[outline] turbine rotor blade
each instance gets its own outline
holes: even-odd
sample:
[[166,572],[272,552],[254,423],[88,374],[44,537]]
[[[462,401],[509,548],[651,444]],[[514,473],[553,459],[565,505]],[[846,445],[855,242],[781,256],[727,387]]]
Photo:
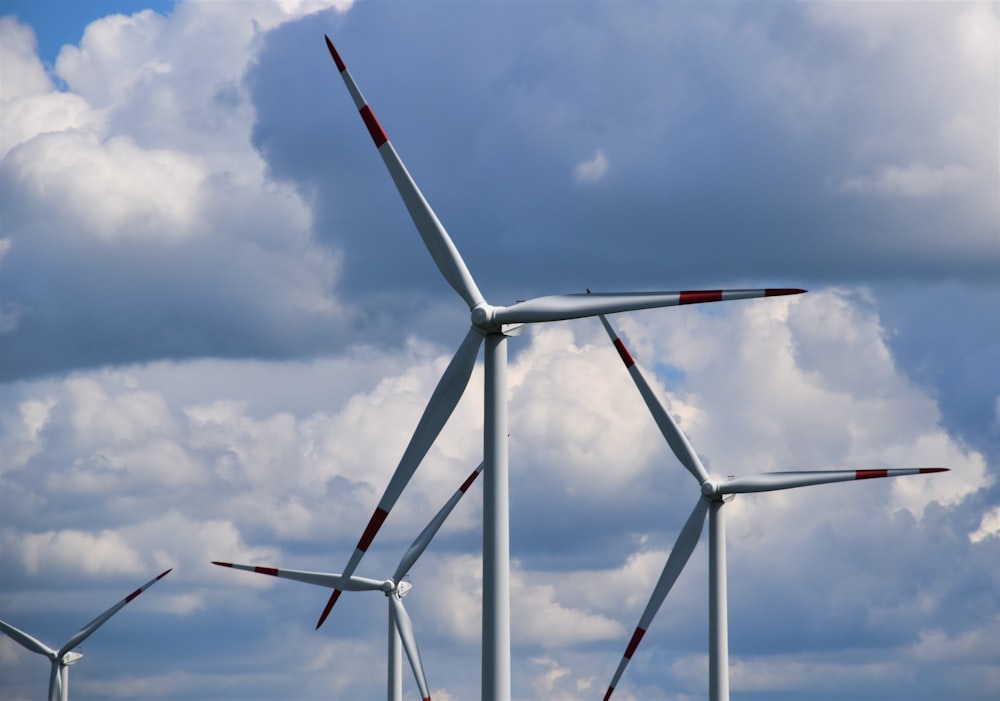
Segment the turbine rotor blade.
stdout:
[[57,659],[53,659],[50,670],[49,681],[49,701],[63,701],[64,697],[62,690],[63,685],[62,672],[68,672],[68,668],[61,666]]
[[508,307],[495,307],[493,311],[493,321],[502,324],[531,323],[563,320],[629,311],[692,304],[798,294],[806,290],[786,288],[765,289],[747,289],[692,291],[669,291],[618,293],[592,293],[546,296],[520,302]]
[[772,491],[813,485],[878,478],[935,473],[949,471],[948,468],[932,467],[934,468],[903,468],[846,470],[789,471],[765,473],[746,477],[738,477],[718,485],[717,490],[718,494],[733,494]]
[[462,485],[451,497],[445,505],[425,527],[413,542],[400,561],[395,572],[392,577],[393,581],[398,582],[405,576],[416,561],[422,554],[451,512],[481,472],[485,463],[480,463],[478,467],[470,474]]
[[65,654],[79,645],[117,612],[162,578],[171,572],[172,568],[165,571],[147,582],[86,625],[75,634],[57,651],[57,657],[61,659]]
[[325,36],[327,47],[376,146],[402,199],[428,250],[445,279],[465,301],[471,310],[485,301],[467,267],[450,237],[412,178],[383,130],[329,38]]
[[604,698],[607,701],[612,694],[641,640],[670,590],[692,554],[700,538],[710,501],[700,497],[695,507],[682,529],[669,555],[659,579],[614,675]]
[[340,574],[334,574],[284,569],[262,566],[247,565],[213,561],[214,565],[312,584],[317,586],[348,591],[359,591],[382,590],[386,587],[385,581],[353,576],[344,576]]
[[626,367],[653,418],[674,454],[684,467],[702,484],[709,480],[709,475],[686,437],[650,386],[633,358],[613,327],[604,315],[600,315],[600,319]]
[[393,609],[395,621],[403,647],[409,660],[423,701],[430,701],[430,696],[420,655],[412,627],[412,622],[400,599],[396,594],[392,593],[388,597],[390,605]]
[[0,630],[16,642],[25,648],[31,651],[45,656],[53,660],[57,658],[56,651],[30,635],[11,625],[3,621],[0,621]]
[[[449,364],[434,391],[407,447],[348,563],[342,576],[352,575],[390,511],[455,408],[469,382],[483,337],[475,328],[471,328]],[[339,590],[334,590],[317,623],[316,628],[322,626],[339,597]]]

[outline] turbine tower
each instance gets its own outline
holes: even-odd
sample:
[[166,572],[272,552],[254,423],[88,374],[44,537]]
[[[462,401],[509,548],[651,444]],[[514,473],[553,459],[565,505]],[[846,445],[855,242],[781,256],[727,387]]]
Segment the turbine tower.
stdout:
[[304,582],[341,591],[382,591],[388,599],[388,661],[387,665],[388,701],[401,701],[402,697],[400,643],[405,651],[413,671],[423,701],[430,701],[430,695],[411,620],[401,601],[412,586],[403,579],[422,554],[443,523],[485,466],[481,463],[417,537],[404,554],[392,576],[384,580],[380,580],[341,574],[330,574],[219,562],[213,562],[215,565]]
[[[510,600],[507,417],[507,335],[524,324],[555,321],[650,308],[801,293],[795,288],[552,295],[518,302],[510,306],[494,306],[485,299],[449,235],[408,172],[329,38],[325,37],[328,50],[425,245],[445,280],[458,294],[470,310],[472,325],[440,380],[385,491],[341,576],[348,577],[353,573],[417,467],[450,416],[469,381],[481,345],[485,345],[484,362],[484,485],[482,653],[482,699],[493,701],[505,701],[510,698]],[[324,622],[342,591],[335,588],[318,620],[317,629]]]
[[68,701],[68,687],[69,667],[79,661],[84,655],[73,651],[79,645],[117,612],[171,571],[169,569],[137,589],[79,630],[58,650],[53,649],[26,633],[3,621],[0,621],[0,629],[20,645],[31,651],[49,658],[51,665],[48,697],[49,701]]
[[724,505],[737,494],[770,491],[838,482],[941,472],[948,468],[869,469],[772,472],[720,481],[710,477],[686,437],[650,387],[638,366],[608,320],[601,315],[602,322],[657,425],[676,457],[700,484],[700,495],[692,512],[680,532],[650,599],[628,644],[603,700],[609,700],[636,649],[671,588],[696,547],[707,515],[709,524],[709,701],[729,701],[727,576],[726,563]]

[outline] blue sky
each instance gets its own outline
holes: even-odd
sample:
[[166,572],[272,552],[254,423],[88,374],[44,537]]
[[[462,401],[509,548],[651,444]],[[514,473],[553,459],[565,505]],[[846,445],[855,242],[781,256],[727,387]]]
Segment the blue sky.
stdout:
[[[807,287],[804,296],[622,315],[615,321],[712,472],[725,475],[773,470],[948,465],[950,474],[738,497],[729,508],[730,628],[733,699],[994,699],[1000,696],[1000,488],[996,487],[1000,442],[1000,17],[991,3],[266,3],[225,1],[184,3],[4,3],[0,23],[0,543],[0,618],[53,645],[167,566],[175,570],[87,641],[71,682],[74,699],[372,699],[384,694],[384,603],[373,596],[344,597],[324,629],[312,631],[325,591],[211,567],[210,559],[336,572],[346,562],[467,322],[465,312],[428,257],[331,63],[321,36],[329,34],[487,296],[497,304],[553,292],[758,286]],[[697,490],[665,446],[598,323],[581,321],[531,329],[511,342],[511,424],[514,694],[517,699],[601,698]],[[475,486],[412,572],[408,599],[434,699],[477,697],[481,491]],[[706,553],[702,544],[671,593],[620,684],[615,699],[704,699],[707,695]],[[481,369],[358,572],[388,576],[407,544],[481,459]],[[47,679],[45,661],[0,637],[0,697],[36,699]]]

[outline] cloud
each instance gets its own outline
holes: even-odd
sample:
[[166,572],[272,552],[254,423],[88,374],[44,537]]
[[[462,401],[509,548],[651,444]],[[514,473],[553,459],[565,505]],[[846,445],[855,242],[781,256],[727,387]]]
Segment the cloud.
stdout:
[[609,164],[608,160],[603,150],[598,149],[590,160],[582,161],[575,166],[573,170],[573,176],[575,181],[582,184],[598,182],[603,179],[607,172]]
[[[46,77],[21,81],[3,95],[4,157],[0,164],[0,199],[5,207],[4,290],[0,308],[9,350],[3,371],[8,378],[113,362],[182,355],[227,354],[243,344],[232,339],[258,337],[258,353],[269,354],[292,338],[328,344],[349,314],[334,295],[338,254],[314,243],[309,206],[292,189],[269,182],[264,162],[246,143],[254,119],[239,81],[252,58],[257,32],[322,8],[321,3],[283,8],[265,3],[245,8],[237,32],[216,32],[231,18],[229,9],[181,5],[168,18],[150,11],[112,16],[90,24],[80,46],[64,46],[54,72],[69,88],[59,92]],[[1,30],[12,37],[5,64],[8,73],[30,76],[42,69],[39,60],[24,47],[34,45],[31,30],[6,17]],[[260,321],[269,318],[274,332],[261,333]]]
[[[252,575],[240,578],[207,564],[214,559],[334,571],[351,549],[448,357],[433,346],[417,342],[406,349],[298,364],[222,362],[156,364],[24,384],[2,413],[3,442],[25,446],[22,468],[6,472],[7,493],[32,508],[2,506],[9,521],[6,550],[36,562],[31,587],[53,568],[81,567],[86,553],[95,578],[114,570],[133,577],[175,566],[177,578],[152,609],[188,619],[254,612],[254,619],[314,617],[317,597],[290,584]],[[736,669],[743,669],[739,643],[758,626],[744,617],[765,598],[782,597],[786,613],[764,626],[795,644],[836,648],[839,637],[868,636],[868,620],[909,640],[935,627],[954,637],[977,629],[975,624],[940,626],[952,585],[946,571],[925,565],[937,557],[932,533],[951,527],[968,544],[967,530],[940,524],[986,490],[982,458],[949,438],[931,398],[898,373],[875,310],[864,296],[829,290],[792,300],[760,300],[712,310],[681,309],[615,317],[658,392],[669,401],[711,468],[743,473],[776,469],[891,464],[902,456],[951,463],[958,479],[942,485],[932,477],[911,479],[916,492],[899,491],[904,480],[741,497],[730,505],[731,602]],[[576,684],[614,663],[650,592],[698,489],[669,453],[599,324],[581,322],[539,328],[512,342],[511,397],[514,577],[513,629],[517,646],[556,665],[530,676],[570,697]],[[407,602],[430,663],[479,639],[481,573],[476,532],[480,510],[477,486],[412,573],[415,589]],[[383,530],[364,568],[367,575],[391,571],[400,553],[469,472],[479,446],[481,381],[474,379],[467,398]],[[647,637],[625,684],[633,691],[652,684],[641,657],[703,654],[691,632],[703,630],[705,558],[696,552]],[[108,483],[106,498],[75,490],[77,519],[97,508],[104,527],[32,530],[27,524],[52,517],[61,502],[49,486],[61,455],[110,455],[104,472],[119,475],[118,456],[128,456],[127,479]],[[360,601],[338,613],[341,630],[381,651],[381,629],[372,632],[368,605]],[[198,481],[161,483],[173,458],[164,441],[191,459]],[[836,680],[840,663],[818,653],[804,662]],[[767,688],[766,670],[777,658],[765,657],[749,676]],[[467,688],[445,676],[445,692],[462,698]],[[883,646],[879,654],[891,668],[900,653]],[[98,465],[76,461],[74,469],[99,475]],[[865,558],[871,548],[884,554],[877,567]],[[661,378],[653,370],[663,365],[678,369]],[[336,687],[357,691],[353,676]]]
[[[997,383],[995,377],[996,183],[996,91],[996,8],[989,4],[712,6],[497,4],[413,7],[363,3],[344,14],[324,3],[178,3],[168,16],[146,12],[100,19],[45,72],[26,26],[0,20],[4,65],[18,70],[2,102],[0,289],[0,421],[1,609],[41,623],[101,607],[167,566],[176,570],[135,617],[93,645],[131,645],[137,628],[163,652],[143,657],[94,646],[93,697],[161,682],[170,698],[372,697],[383,694],[384,600],[347,596],[324,631],[311,630],[326,592],[210,566],[214,558],[334,572],[346,562],[466,324],[465,310],[439,278],[334,71],[319,36],[332,35],[420,185],[493,302],[592,289],[804,285],[810,295],[615,316],[636,357],[712,471],[721,475],[788,469],[947,465],[952,473],[738,497],[728,506],[733,680],[779,701],[829,695],[995,699],[996,677],[974,648],[994,635]],[[576,698],[607,681],[699,490],[673,458],[596,320],[533,328],[509,343],[515,695]],[[478,694],[481,498],[478,485],[455,511],[414,573],[408,601],[436,697],[469,698]],[[706,557],[697,549],[617,691],[624,698],[690,698],[705,693]],[[477,366],[465,397],[371,548],[364,574],[388,574],[414,536],[481,458],[482,368]],[[21,698],[21,662],[0,650],[0,696]]]
[[971,182],[972,174],[970,170],[961,166],[952,165],[933,168],[920,163],[906,167],[888,166],[875,175],[849,177],[840,185],[842,192],[894,197],[913,198],[932,197],[952,194],[965,188]]
[[96,535],[74,530],[26,535],[20,542],[10,533],[6,539],[9,547],[17,548],[20,552],[24,567],[29,574],[35,575],[42,571],[71,572],[105,576],[118,574],[137,575],[145,570],[140,556],[118,532],[104,531]]
[[989,537],[1000,534],[1000,506],[998,506],[983,514],[978,529],[969,535],[970,542],[978,543]]

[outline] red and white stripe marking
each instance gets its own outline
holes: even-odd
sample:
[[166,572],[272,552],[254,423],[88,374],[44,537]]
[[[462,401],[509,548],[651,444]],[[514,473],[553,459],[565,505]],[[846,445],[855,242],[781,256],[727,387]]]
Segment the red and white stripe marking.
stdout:
[[327,47],[342,77],[377,148],[388,142],[388,138],[371,109],[364,98],[349,72],[345,64],[330,39],[325,35]]
[[882,478],[892,476],[899,476],[917,474],[929,474],[949,471],[948,468],[935,467],[933,468],[913,468],[885,469],[865,469],[855,471],[855,480]]
[[768,297],[801,294],[806,290],[795,288],[767,288],[763,290],[706,290],[680,291],[678,305],[694,304],[744,299],[754,297]]
[[162,573],[146,584],[134,591],[125,598],[125,603],[129,603],[137,597],[144,591],[171,572],[172,568]]
[[463,494],[469,489],[476,479],[482,470],[482,464],[475,470],[474,470],[462,485],[459,490]]
[[258,573],[276,577],[278,576],[279,572],[278,568],[262,566],[245,566],[237,565],[232,563],[213,561],[212,564],[220,566]]

